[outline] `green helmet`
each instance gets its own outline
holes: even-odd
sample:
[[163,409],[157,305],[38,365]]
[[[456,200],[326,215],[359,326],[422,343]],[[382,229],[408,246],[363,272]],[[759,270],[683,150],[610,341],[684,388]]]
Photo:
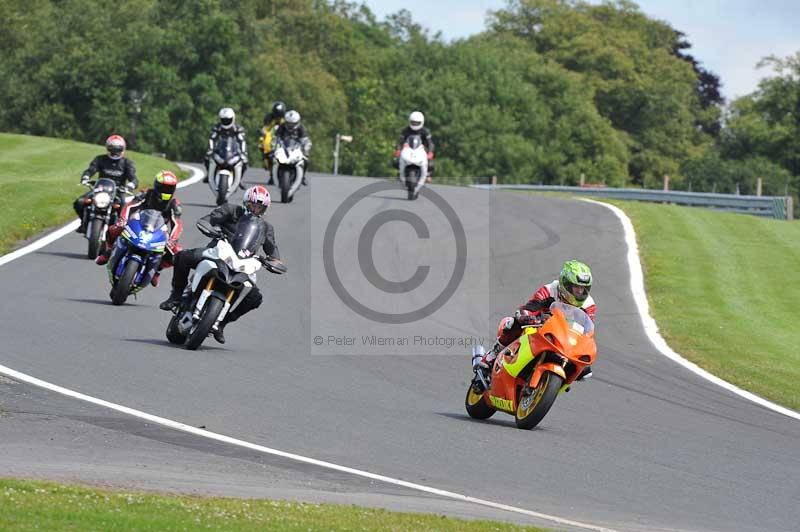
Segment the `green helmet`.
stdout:
[[576,260],[571,260],[565,262],[560,273],[559,280],[558,294],[560,299],[566,303],[580,308],[589,295],[592,285],[592,276],[590,268],[585,264]]

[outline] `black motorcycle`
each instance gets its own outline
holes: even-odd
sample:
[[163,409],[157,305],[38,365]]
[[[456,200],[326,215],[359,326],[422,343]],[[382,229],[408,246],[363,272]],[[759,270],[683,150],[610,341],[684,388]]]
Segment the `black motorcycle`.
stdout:
[[241,177],[237,179],[237,174],[236,169],[237,165],[243,165],[243,160],[241,150],[237,140],[233,137],[222,137],[217,141],[212,154],[212,159],[215,164],[214,172],[208,181],[212,192],[215,196],[217,206],[227,203],[227,199],[238,189],[240,183]]
[[112,224],[116,222],[118,214],[124,202],[123,198],[117,196],[117,185],[113,180],[106,178],[101,178],[95,181],[88,181],[83,185],[92,189],[91,193],[84,198],[83,225],[86,229],[85,237],[88,241],[87,258],[94,259],[105,250],[107,228]]

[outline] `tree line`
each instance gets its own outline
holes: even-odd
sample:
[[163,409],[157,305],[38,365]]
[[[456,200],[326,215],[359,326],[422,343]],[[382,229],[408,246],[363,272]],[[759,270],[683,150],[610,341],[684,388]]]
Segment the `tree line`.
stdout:
[[392,175],[391,154],[397,134],[411,110],[422,110],[437,142],[438,176],[497,177],[501,182],[575,185],[580,179],[615,186],[657,187],[667,174],[672,188],[726,192],[754,193],[756,177],[764,178],[764,194],[798,194],[800,178],[800,56],[764,60],[775,72],[754,93],[724,106],[718,77],[688,52],[691,45],[679,30],[643,14],[633,2],[622,0],[593,5],[577,0],[509,0],[504,8],[490,14],[483,33],[449,43],[429,32],[403,10],[380,22],[366,6],[342,0],[119,0],[111,10],[91,0],[0,0],[0,74],[0,126],[2,130],[99,142],[112,131],[126,135],[140,152],[162,152],[175,159],[198,160],[205,150],[205,139],[220,107],[232,106],[254,145],[261,119],[273,100],[280,99],[299,111],[314,140],[313,164],[318,171],[330,170],[335,133],[352,134],[355,141],[342,149],[341,172],[358,175]]

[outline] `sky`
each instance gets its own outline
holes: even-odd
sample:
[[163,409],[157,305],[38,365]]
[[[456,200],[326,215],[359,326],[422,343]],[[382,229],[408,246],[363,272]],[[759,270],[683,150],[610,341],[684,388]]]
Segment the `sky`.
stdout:
[[[757,89],[758,80],[771,74],[770,68],[757,69],[756,65],[762,57],[773,55],[784,57],[800,52],[800,0],[634,0],[645,14],[653,18],[666,21],[674,28],[685,33],[692,47],[688,52],[706,68],[721,77],[723,95],[729,100],[751,93]],[[505,0],[362,0],[381,20],[387,15],[403,9],[409,10],[414,20],[434,33],[440,31],[446,40],[461,38],[483,31],[487,12],[505,7]],[[590,0],[591,4],[601,0]]]

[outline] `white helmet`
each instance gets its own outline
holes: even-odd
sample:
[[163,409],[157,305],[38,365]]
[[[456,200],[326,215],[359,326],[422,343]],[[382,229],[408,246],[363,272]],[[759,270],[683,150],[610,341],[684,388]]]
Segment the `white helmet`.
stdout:
[[295,110],[290,110],[284,115],[284,120],[286,127],[290,132],[296,130],[300,123],[301,117],[299,113]]
[[409,119],[409,125],[411,129],[415,131],[419,131],[424,125],[424,121],[425,119],[423,113],[418,111],[415,111],[410,114]]
[[218,116],[221,126],[226,129],[233,127],[235,120],[235,113],[232,108],[227,107],[220,109]]

